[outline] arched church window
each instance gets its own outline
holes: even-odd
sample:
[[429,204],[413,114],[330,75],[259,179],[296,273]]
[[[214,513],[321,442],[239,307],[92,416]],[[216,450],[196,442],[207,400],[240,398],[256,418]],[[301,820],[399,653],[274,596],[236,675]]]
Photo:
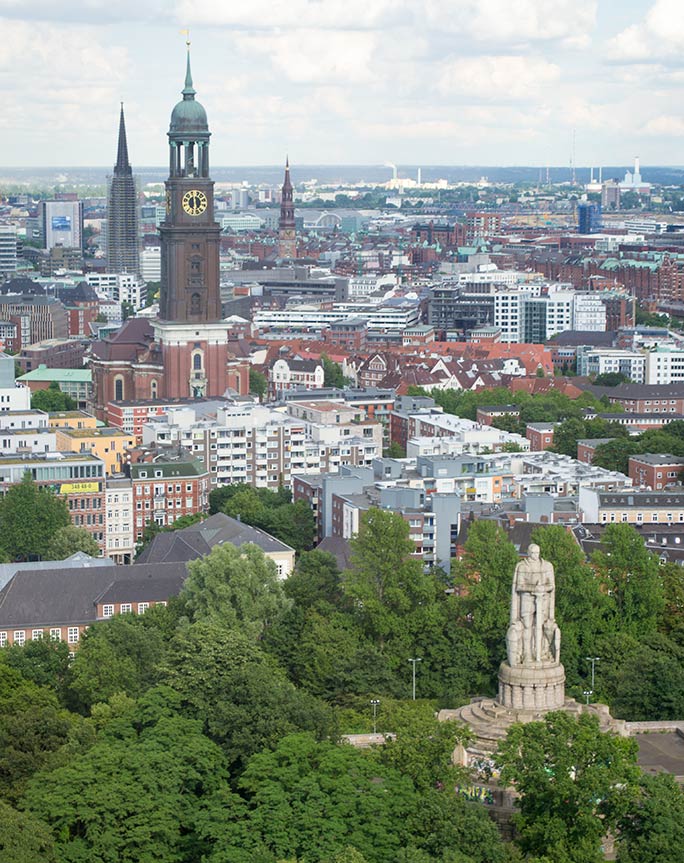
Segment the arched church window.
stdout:
[[122,376],[115,377],[114,388],[114,400],[119,401],[123,400],[124,396],[124,382]]
[[197,371],[202,369],[202,356],[200,352],[193,354],[193,370]]
[[158,388],[157,382],[156,380],[152,380],[150,390],[151,397],[152,399],[156,399],[157,398]]
[[190,310],[190,314],[195,315],[200,314],[201,310],[201,298],[199,293],[193,293],[191,296]]

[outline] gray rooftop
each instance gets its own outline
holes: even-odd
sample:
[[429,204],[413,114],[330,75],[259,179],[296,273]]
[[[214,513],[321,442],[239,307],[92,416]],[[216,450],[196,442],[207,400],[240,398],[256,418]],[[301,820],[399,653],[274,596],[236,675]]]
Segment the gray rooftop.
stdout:
[[286,552],[293,551],[290,547],[263,531],[221,513],[217,513],[203,521],[177,531],[158,534],[144,549],[138,559],[139,564],[179,561],[186,562],[209,554],[214,546],[226,543],[239,547],[248,543],[254,543],[266,553]]

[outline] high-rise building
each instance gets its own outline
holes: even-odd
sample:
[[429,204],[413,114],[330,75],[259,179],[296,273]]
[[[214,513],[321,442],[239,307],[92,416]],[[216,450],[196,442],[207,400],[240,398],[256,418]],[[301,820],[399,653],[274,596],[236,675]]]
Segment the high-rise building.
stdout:
[[16,226],[12,225],[0,225],[0,280],[8,275],[16,272],[18,264],[18,247]]
[[295,220],[293,200],[293,188],[291,183],[289,165],[289,157],[286,162],[284,182],[282,188],[281,208],[279,226],[279,256],[284,259],[294,260],[297,256],[296,245],[296,239]]
[[601,205],[593,203],[584,203],[578,205],[577,209],[578,217],[578,233],[583,234],[589,234],[601,231]]
[[52,200],[40,202],[38,211],[40,236],[45,249],[49,250],[59,245],[68,248],[83,249],[83,202],[76,200]]
[[140,259],[138,227],[137,194],[128,154],[124,112],[122,102],[120,116],[116,165],[108,182],[107,217],[107,270],[111,273],[127,273],[140,275]]

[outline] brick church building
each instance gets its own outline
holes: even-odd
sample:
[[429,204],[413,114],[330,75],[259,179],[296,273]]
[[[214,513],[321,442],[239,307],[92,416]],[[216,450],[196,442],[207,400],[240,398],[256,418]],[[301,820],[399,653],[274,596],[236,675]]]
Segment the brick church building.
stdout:
[[136,401],[154,399],[184,399],[223,396],[229,388],[242,395],[248,391],[249,363],[232,352],[229,336],[230,324],[223,320],[219,284],[219,255],[220,227],[214,219],[213,183],[209,175],[209,131],[205,109],[195,98],[188,53],[183,99],[173,108],[169,132],[169,176],[166,182],[166,220],[160,225],[161,257],[160,309],[158,319],[130,318],[115,334],[94,344],[91,355],[96,416],[104,420],[108,403],[115,401]]

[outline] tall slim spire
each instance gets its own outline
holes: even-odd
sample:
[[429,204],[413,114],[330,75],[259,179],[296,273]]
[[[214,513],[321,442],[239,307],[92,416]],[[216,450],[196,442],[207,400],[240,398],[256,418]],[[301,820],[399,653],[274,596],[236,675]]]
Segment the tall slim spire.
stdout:
[[187,51],[186,72],[184,88],[182,92],[185,99],[194,99],[196,92],[193,86],[190,61],[190,50],[188,45]]
[[106,227],[107,247],[107,270],[111,273],[126,273],[140,275],[140,252],[138,242],[138,204],[136,186],[129,159],[123,105],[121,104],[116,164],[112,175],[108,180],[107,223]]
[[117,156],[117,160],[114,169],[114,173],[119,175],[131,173],[131,166],[129,162],[125,124],[123,102],[121,102],[120,118],[118,139]]
[[284,182],[282,187],[281,206],[279,225],[279,256],[284,259],[295,259],[297,255],[296,244],[296,227],[293,198],[293,189],[290,176],[289,155],[286,159]]

